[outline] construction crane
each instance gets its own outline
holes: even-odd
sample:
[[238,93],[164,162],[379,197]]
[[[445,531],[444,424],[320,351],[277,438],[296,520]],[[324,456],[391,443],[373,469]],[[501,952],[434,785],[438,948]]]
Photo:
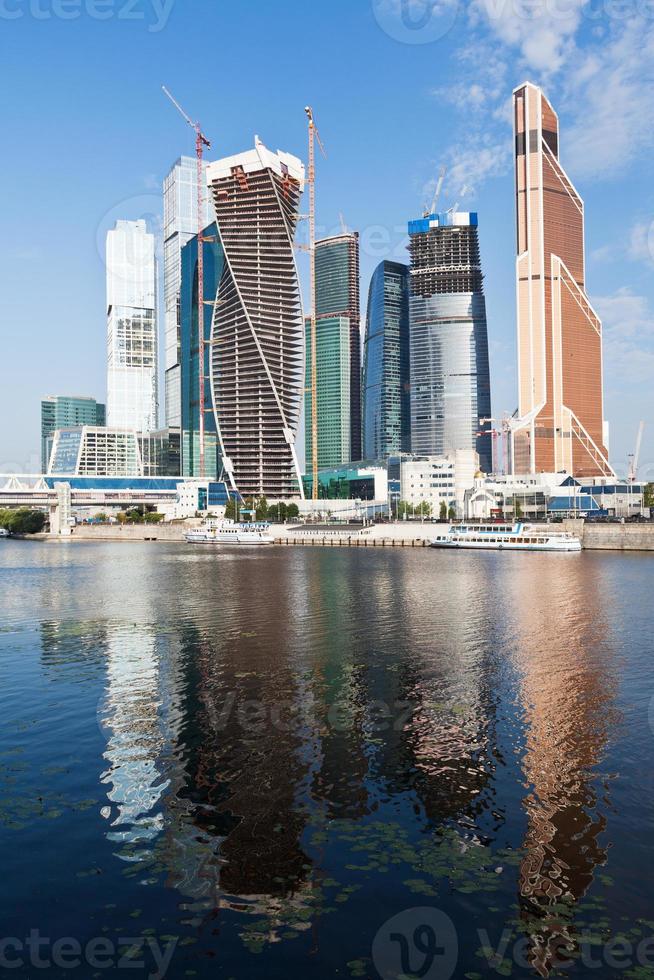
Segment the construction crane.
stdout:
[[635,452],[629,455],[629,472],[628,477],[629,483],[633,484],[636,481],[639,462],[640,453],[645,422],[641,420],[639,426],[636,443]]
[[430,207],[425,207],[423,213],[423,217],[428,217],[432,214],[434,214],[442,188],[447,169],[445,166],[442,166],[439,173],[432,202]]
[[342,212],[339,212],[339,218],[341,229],[341,233],[344,235],[349,233],[349,229],[346,223]]
[[315,142],[317,141],[323,156],[326,157],[326,152],[316,127],[312,108],[306,105],[305,110],[308,120],[308,141],[309,163],[308,173],[309,195],[309,242],[310,264],[310,306],[311,368],[312,459],[312,499],[318,500],[318,431],[317,408],[317,341],[315,251]]
[[497,457],[498,453],[497,441],[502,437],[502,468],[505,474],[509,470],[508,451],[508,437],[510,430],[510,421],[508,416],[504,415],[501,419],[492,417],[484,418],[480,418],[479,422],[481,426],[493,423],[499,423],[499,428],[492,428],[480,431],[475,434],[478,436],[486,434],[491,434],[493,454],[495,458],[492,461],[494,471],[499,461]]
[[194,122],[183,109],[166,87],[162,84],[162,90],[196,134],[197,184],[197,220],[198,224],[197,245],[198,344],[199,374],[199,463],[200,475],[203,479],[205,475],[205,415],[207,410],[205,406],[205,354],[203,276],[203,246],[205,240],[203,236],[203,161],[204,149],[212,147],[209,139],[204,135],[199,122]]

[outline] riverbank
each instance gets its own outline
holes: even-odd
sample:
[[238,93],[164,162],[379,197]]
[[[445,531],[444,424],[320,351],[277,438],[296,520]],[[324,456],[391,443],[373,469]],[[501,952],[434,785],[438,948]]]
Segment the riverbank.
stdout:
[[[287,546],[342,547],[382,548],[387,547],[427,547],[434,538],[438,524],[410,522],[378,524],[362,528],[339,526],[330,527],[305,525],[299,527],[273,526],[275,544]],[[569,531],[580,539],[584,550],[631,551],[654,552],[654,524],[589,524],[581,520],[570,520],[557,525],[533,524],[538,530]],[[151,525],[77,525],[70,536],[61,537],[43,533],[26,536],[29,540],[63,541],[184,542],[184,535],[191,525],[179,523]]]

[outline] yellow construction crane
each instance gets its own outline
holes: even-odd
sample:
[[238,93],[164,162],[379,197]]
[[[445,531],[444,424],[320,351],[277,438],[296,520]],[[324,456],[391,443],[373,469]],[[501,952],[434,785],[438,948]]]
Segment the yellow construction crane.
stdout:
[[315,238],[315,141],[317,141],[323,156],[326,157],[326,151],[316,127],[312,108],[306,105],[305,110],[308,120],[309,160],[308,176],[309,192],[309,242],[310,264],[310,305],[311,369],[312,460],[312,499],[318,500],[318,430],[317,407],[317,335],[316,312]]

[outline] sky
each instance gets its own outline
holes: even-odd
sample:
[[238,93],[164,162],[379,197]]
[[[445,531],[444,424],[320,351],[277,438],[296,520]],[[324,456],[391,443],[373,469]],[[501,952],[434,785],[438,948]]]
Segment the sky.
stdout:
[[361,288],[364,313],[371,272],[383,258],[406,260],[406,224],[430,202],[440,167],[448,167],[438,207],[477,211],[488,314],[493,416],[516,409],[515,256],[510,92],[525,79],[541,85],[560,116],[560,160],[586,203],[587,292],[604,322],[605,414],[610,423],[611,461],[624,473],[641,418],[646,421],[639,476],[654,479],[654,179],[654,0],[288,0],[284,2],[223,0],[0,0],[0,80],[3,90],[0,249],[0,473],[39,471],[41,397],[48,394],[106,395],[105,234],[117,218],[146,218],[152,230],[161,230],[163,178],[178,155],[194,153],[194,134],[160,91],[164,83],[211,139],[210,160],[252,148],[255,132],[269,146],[306,158],[306,104],[311,104],[328,157],[318,159],[317,220],[319,234],[336,232],[342,220],[361,234]]

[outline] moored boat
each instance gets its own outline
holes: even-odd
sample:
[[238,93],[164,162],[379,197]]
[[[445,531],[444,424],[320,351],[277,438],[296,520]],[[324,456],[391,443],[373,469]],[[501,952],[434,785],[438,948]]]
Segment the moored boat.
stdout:
[[0,538],[4,538],[9,537],[9,532],[8,530],[4,528],[0,528]]
[[558,532],[531,528],[530,524],[516,523],[500,525],[479,525],[471,524],[453,525],[439,534],[431,543],[432,548],[461,548],[483,550],[552,551],[563,552],[581,552],[581,540],[567,532]]
[[260,522],[246,522],[238,523],[227,519],[222,520],[206,520],[201,526],[186,533],[184,538],[188,543],[199,544],[221,544],[258,545],[273,544],[274,540],[268,523]]

